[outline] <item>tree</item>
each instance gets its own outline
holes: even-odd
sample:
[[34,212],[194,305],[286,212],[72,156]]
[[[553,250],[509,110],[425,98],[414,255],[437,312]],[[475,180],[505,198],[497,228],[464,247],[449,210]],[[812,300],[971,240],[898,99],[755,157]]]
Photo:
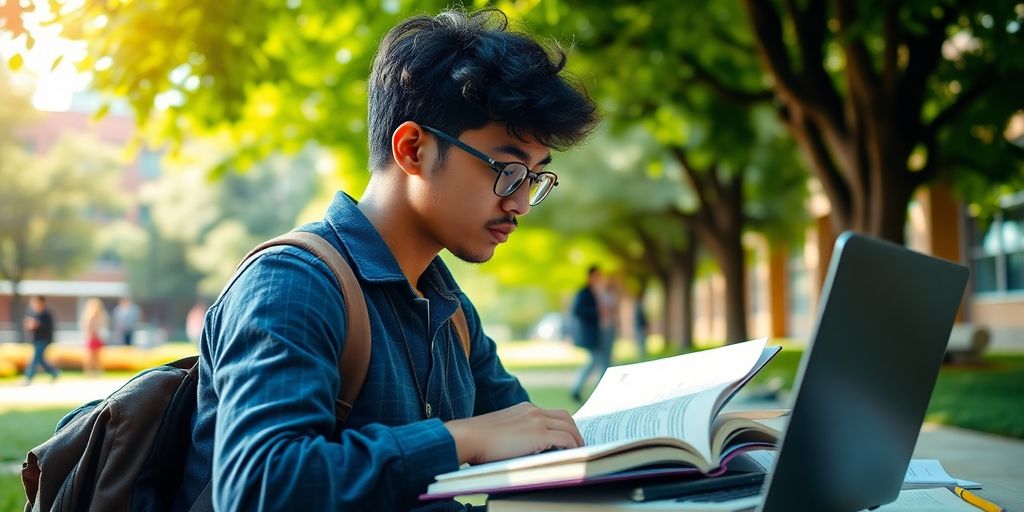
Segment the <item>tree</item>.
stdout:
[[678,221],[669,213],[675,204],[691,195],[677,177],[677,172],[660,146],[646,131],[637,128],[616,133],[604,127],[584,146],[558,158],[552,169],[558,168],[565,191],[561,190],[528,217],[528,222],[542,225],[566,236],[586,237],[601,244],[606,254],[604,259],[588,261],[575,267],[577,287],[582,279],[582,269],[597,262],[606,270],[615,271],[633,281],[633,289],[645,288],[648,283],[656,283],[663,294],[663,332],[667,343],[682,348],[692,346],[692,309],[686,306],[691,294],[693,275],[691,258],[696,240],[683,234]]
[[[746,259],[741,236],[753,226],[777,238],[795,232],[807,224],[801,203],[806,195],[806,174],[783,132],[773,120],[769,92],[756,89],[762,75],[734,27],[709,22],[722,7],[701,2],[656,2],[599,6],[579,1],[567,1],[536,11],[538,19],[547,23],[556,34],[566,26],[578,29],[573,66],[582,76],[601,76],[595,88],[614,127],[643,126],[682,170],[681,180],[691,193],[672,205],[671,211],[713,256],[725,279],[726,339],[731,342],[747,339]],[[735,86],[728,86],[714,77],[719,74],[730,76]],[[628,66],[608,66],[608,62],[629,62]]]
[[998,0],[970,2],[964,0],[868,2],[854,0],[783,2],[744,0],[759,58],[772,79],[772,88],[780,104],[783,120],[805,153],[831,202],[831,225],[837,230],[852,229],[903,243],[907,204],[916,188],[941,176],[978,177],[990,184],[1021,177],[1023,149],[1003,136],[1010,117],[1021,108],[1018,82],[1024,75],[1020,25],[1024,17],[1017,2]]
[[294,228],[300,211],[309,203],[316,190],[318,176],[314,169],[313,159],[317,150],[310,148],[293,157],[274,156],[244,172],[229,172],[217,179],[210,177],[211,162],[219,161],[223,155],[215,141],[196,141],[184,146],[176,158],[165,158],[161,179],[145,186],[141,193],[143,207],[148,213],[139,226],[122,223],[109,231],[105,245],[124,262],[130,287],[137,298],[150,303],[167,325],[176,325],[197,297],[215,297],[232,275],[240,258],[258,243]]
[[9,2],[0,13],[2,28],[30,47],[33,35],[22,23],[26,10],[60,25],[62,37],[85,43],[85,54],[77,67],[93,76],[91,87],[129,101],[139,122],[167,140],[179,143],[192,136],[227,136],[228,144],[219,161],[213,163],[216,175],[247,168],[274,154],[300,151],[309,140],[334,149],[342,162],[338,170],[350,177],[351,192],[358,193],[367,181],[366,78],[381,35],[409,14],[442,9],[449,3],[428,0],[366,3],[307,1],[227,1],[213,4],[205,0],[118,2],[88,0],[79,3]]
[[27,101],[8,90],[4,95],[6,107],[0,108],[0,175],[0,260],[0,278],[10,281],[12,288],[11,318],[16,321],[23,313],[19,288],[20,282],[34,274],[49,271],[61,276],[73,274],[92,261],[94,235],[105,217],[117,210],[116,175],[118,161],[112,149],[89,137],[64,137],[45,155],[31,155],[22,150],[15,130],[25,119]]

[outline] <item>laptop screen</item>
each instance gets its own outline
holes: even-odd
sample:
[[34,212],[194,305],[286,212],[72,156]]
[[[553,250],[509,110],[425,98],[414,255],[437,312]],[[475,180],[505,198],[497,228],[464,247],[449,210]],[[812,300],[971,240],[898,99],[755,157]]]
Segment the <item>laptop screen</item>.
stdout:
[[898,496],[938,374],[947,340],[968,279],[965,267],[908,250],[894,244],[847,232],[838,237],[822,295],[816,327],[798,370],[792,414],[771,473],[762,509],[767,512],[791,510],[795,503],[808,510],[860,510],[891,502]]

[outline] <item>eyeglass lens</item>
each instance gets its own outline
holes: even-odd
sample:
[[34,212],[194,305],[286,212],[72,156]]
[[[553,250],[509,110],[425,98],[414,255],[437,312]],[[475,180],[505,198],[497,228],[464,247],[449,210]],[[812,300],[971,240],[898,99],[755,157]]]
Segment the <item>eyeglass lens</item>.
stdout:
[[[495,193],[500,196],[505,197],[513,194],[527,177],[529,171],[525,165],[518,163],[512,163],[507,165],[499,174],[495,189]],[[540,174],[537,178],[530,183],[530,195],[529,199],[531,206],[540,203],[546,196],[552,187],[554,180],[550,174]]]

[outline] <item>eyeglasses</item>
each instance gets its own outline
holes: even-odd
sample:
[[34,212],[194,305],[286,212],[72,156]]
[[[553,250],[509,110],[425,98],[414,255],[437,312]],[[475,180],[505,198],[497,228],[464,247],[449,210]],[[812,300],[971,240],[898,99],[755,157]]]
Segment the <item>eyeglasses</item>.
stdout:
[[427,131],[487,163],[491,169],[497,173],[493,191],[498,197],[507,197],[515,193],[525,181],[529,179],[529,206],[536,206],[544,200],[553,187],[558,185],[557,175],[550,172],[533,172],[522,162],[502,162],[496,161],[480,151],[441,131],[426,125],[420,125]]

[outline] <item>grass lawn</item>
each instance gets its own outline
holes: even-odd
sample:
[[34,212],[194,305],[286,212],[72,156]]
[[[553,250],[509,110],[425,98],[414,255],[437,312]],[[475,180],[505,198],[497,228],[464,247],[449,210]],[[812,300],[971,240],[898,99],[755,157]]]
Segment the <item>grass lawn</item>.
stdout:
[[53,431],[58,420],[72,408],[61,407],[59,408],[27,409],[8,409],[0,408],[0,439],[4,440],[0,447],[0,510],[5,511],[23,510],[25,503],[25,496],[20,477],[20,464],[24,459],[28,450],[45,440]]

